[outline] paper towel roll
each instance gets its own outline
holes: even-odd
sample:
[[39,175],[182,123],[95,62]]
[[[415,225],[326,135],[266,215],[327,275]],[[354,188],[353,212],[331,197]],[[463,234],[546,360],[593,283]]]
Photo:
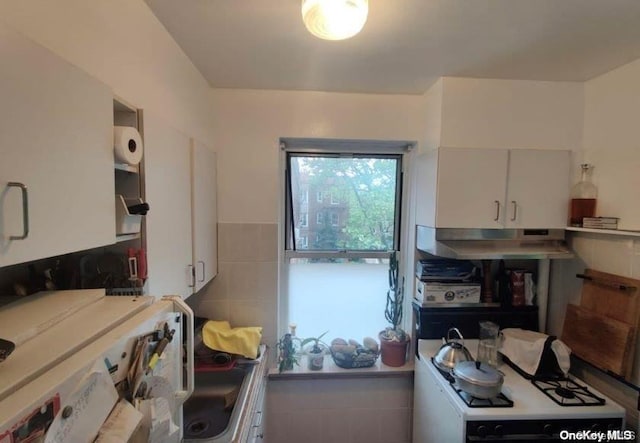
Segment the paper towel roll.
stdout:
[[125,126],[114,126],[114,150],[116,162],[125,163],[131,165],[136,165],[141,161],[143,152],[143,145],[141,137],[136,128]]

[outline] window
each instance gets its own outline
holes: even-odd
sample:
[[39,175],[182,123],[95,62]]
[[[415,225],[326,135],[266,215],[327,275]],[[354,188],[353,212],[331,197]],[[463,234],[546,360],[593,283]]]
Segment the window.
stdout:
[[[399,249],[399,237],[402,177],[402,152],[406,149],[406,145],[389,153],[368,152],[366,144],[362,141],[361,152],[345,154],[339,150],[331,152],[331,142],[325,149],[306,152],[287,148],[283,157],[285,176],[285,259],[283,276],[285,280],[280,329],[283,333],[289,323],[297,323],[297,335],[301,337],[316,336],[329,329],[325,342],[337,337],[361,341],[366,336],[375,337],[386,325],[384,311],[388,286],[388,259],[390,251]],[[304,240],[295,238],[299,234],[290,221],[297,220],[304,207],[294,198],[301,187],[315,190],[316,200],[308,203],[308,211],[316,214],[316,223],[305,229]]]

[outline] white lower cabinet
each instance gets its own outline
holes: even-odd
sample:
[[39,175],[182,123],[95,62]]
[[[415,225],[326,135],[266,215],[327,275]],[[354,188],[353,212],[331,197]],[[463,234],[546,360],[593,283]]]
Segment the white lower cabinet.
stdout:
[[452,405],[440,386],[436,382],[433,374],[428,371],[426,365],[433,363],[423,358],[415,360],[414,387],[413,432],[413,443],[435,443],[448,442],[455,443],[463,441],[464,433],[462,418],[459,413]]
[[267,441],[265,437],[266,421],[266,396],[267,376],[265,374],[261,383],[256,401],[255,407],[252,414],[250,424],[251,428],[247,438],[246,443],[260,443]]
[[113,157],[113,130],[112,93],[108,87],[46,49],[0,24],[0,95],[3,104],[0,110],[0,267],[6,266],[115,243],[115,225]]
[[145,113],[143,119],[145,146],[144,164],[145,196],[150,208],[146,218],[146,242],[148,261],[148,293],[157,297],[172,294],[186,298],[201,288],[217,274],[216,156],[207,147],[172,127],[156,117]]

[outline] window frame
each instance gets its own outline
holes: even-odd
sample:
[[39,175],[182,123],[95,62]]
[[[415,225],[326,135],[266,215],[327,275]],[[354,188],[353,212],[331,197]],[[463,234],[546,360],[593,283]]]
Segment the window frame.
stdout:
[[[365,259],[369,258],[388,259],[389,251],[371,252],[353,252],[341,251],[328,253],[319,251],[305,252],[297,251],[293,253],[285,251],[287,228],[291,214],[287,209],[286,201],[288,189],[287,153],[291,152],[306,153],[316,153],[337,152],[341,154],[389,154],[400,155],[402,165],[398,169],[402,174],[399,182],[402,192],[396,203],[400,207],[397,229],[400,233],[397,249],[403,257],[407,253],[404,249],[411,250],[413,244],[410,236],[411,228],[407,223],[407,217],[411,212],[408,199],[413,198],[410,187],[411,173],[410,164],[417,154],[415,148],[418,142],[406,140],[354,140],[332,139],[294,138],[280,137],[279,142],[280,153],[279,158],[279,188],[278,257],[277,334],[278,338],[289,331],[290,322],[289,313],[290,296],[288,289],[289,269],[293,258],[334,258],[338,256],[345,259]],[[404,274],[404,260],[399,264]],[[408,291],[412,291],[409,277]],[[404,324],[405,329],[411,328],[409,324]],[[309,221],[311,224],[313,219],[309,214]]]
[[[400,246],[402,219],[402,207],[404,176],[403,154],[410,148],[411,144],[406,144],[400,149],[396,148],[388,152],[379,153],[374,149],[366,149],[366,142],[359,150],[352,152],[342,152],[338,149],[333,149],[332,142],[327,142],[327,147],[321,150],[291,149],[284,148],[284,165],[285,177],[284,208],[285,212],[284,223],[284,258],[286,263],[295,258],[335,258],[350,259],[373,258],[388,258],[390,251],[374,250],[296,250],[295,230],[291,223],[293,219],[292,186],[290,172],[291,158],[296,157],[356,158],[385,158],[397,160],[395,201],[394,210],[394,233],[393,250],[400,251]],[[316,224],[332,223],[332,219],[327,222],[326,217],[322,217],[322,223],[318,223],[318,218],[321,214],[319,211],[316,215]],[[316,191],[317,196],[323,191]]]

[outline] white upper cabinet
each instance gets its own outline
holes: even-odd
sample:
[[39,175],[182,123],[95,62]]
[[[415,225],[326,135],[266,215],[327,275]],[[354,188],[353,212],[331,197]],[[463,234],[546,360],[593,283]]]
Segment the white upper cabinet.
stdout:
[[417,200],[416,223],[425,226],[448,228],[472,228],[491,229],[514,228],[564,228],[566,224],[569,184],[570,152],[554,150],[455,148],[442,148],[428,152],[420,157],[417,163]]
[[0,24],[0,96],[2,103],[0,110],[0,267],[110,244],[115,242],[115,225],[113,157],[113,134],[112,93],[108,87],[39,45]]
[[509,165],[505,219],[505,226],[511,228],[553,228],[564,229],[567,225],[568,210],[570,187],[570,152],[562,150],[535,150],[509,150]]
[[473,228],[502,228],[504,217],[505,186],[507,179],[508,150],[481,149],[441,149],[439,158],[437,183],[438,199],[436,209],[436,227]]
[[191,204],[190,138],[157,118],[145,112],[143,116],[144,154],[145,197],[151,208],[145,217],[148,272],[148,293],[153,296],[178,295],[186,299],[193,291]]
[[143,130],[145,142],[144,167],[145,197],[151,208],[145,218],[148,268],[148,293],[157,297],[165,295],[179,295],[185,299],[205,285],[217,274],[217,223],[216,200],[216,157],[213,151],[159,119],[145,113],[143,117]]
[[193,262],[195,274],[195,293],[215,277],[217,273],[217,217],[216,194],[216,154],[200,142],[193,140],[191,154],[192,206]]

